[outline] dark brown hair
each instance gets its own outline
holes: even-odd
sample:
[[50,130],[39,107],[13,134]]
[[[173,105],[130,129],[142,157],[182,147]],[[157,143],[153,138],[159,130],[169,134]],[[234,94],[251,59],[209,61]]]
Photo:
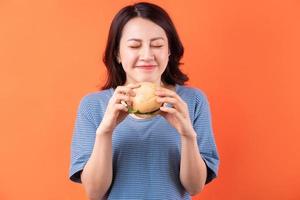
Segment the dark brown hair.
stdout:
[[160,7],[154,4],[145,2],[140,2],[135,4],[127,6],[121,9],[116,15],[113,19],[110,28],[105,51],[103,58],[103,61],[107,69],[107,78],[106,82],[101,89],[115,88],[120,85],[124,85],[126,81],[126,74],[122,66],[117,59],[119,49],[119,45],[122,31],[126,23],[131,19],[136,17],[140,17],[151,21],[163,28],[167,36],[169,45],[170,51],[169,61],[167,66],[161,77],[163,83],[173,85],[177,84],[182,85],[189,79],[187,75],[182,72],[179,68],[180,62],[184,52],[184,49],[174,25],[171,19],[166,11]]

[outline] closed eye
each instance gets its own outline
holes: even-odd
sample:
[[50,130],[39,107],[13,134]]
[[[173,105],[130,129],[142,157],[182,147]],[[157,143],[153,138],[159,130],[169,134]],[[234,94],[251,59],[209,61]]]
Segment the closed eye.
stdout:
[[164,46],[162,45],[152,45],[152,47],[156,48],[160,48]]
[[[164,46],[162,45],[151,45],[151,47],[156,48],[160,48]],[[136,49],[142,47],[140,45],[138,46],[129,46],[129,48]]]
[[131,48],[136,49],[140,47],[141,46],[129,46],[129,48]]

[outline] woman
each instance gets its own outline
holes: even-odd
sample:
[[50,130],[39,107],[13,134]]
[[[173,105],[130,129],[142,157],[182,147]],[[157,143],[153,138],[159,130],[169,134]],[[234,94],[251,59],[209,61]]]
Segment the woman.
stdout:
[[[198,89],[183,85],[189,78],[179,70],[180,60],[183,55],[183,47],[171,19],[163,9],[153,4],[143,2],[122,8],[114,18],[111,25],[104,57],[104,61],[108,72],[108,79],[101,91],[89,94],[81,100],[77,116],[72,143],[72,151],[70,173],[70,180],[82,183],[89,199],[180,199],[190,199],[190,195],[195,195],[203,189],[204,185],[217,176],[219,159],[212,131],[209,106],[207,99],[204,93]],[[150,118],[140,118],[132,114],[128,114],[128,108],[121,102],[123,101],[130,105],[135,94],[134,89],[139,87],[139,83],[145,81],[154,83],[161,86],[156,92],[158,102],[173,106],[161,106],[160,114]]]

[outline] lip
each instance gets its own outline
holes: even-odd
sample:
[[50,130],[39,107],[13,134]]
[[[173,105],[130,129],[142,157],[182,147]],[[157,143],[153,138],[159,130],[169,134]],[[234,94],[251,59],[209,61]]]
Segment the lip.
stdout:
[[138,68],[146,70],[150,70],[154,69],[157,65],[141,65],[136,67]]
[[146,64],[144,65],[139,65],[136,67],[155,67],[157,65]]

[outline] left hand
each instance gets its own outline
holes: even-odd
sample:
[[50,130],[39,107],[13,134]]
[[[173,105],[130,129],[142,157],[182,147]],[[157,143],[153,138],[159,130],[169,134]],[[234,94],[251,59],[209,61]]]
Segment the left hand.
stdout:
[[[190,118],[188,108],[188,106],[185,101],[183,101],[179,95],[175,92],[171,90],[164,88],[161,87],[156,90],[157,100],[159,102],[164,104],[160,108],[161,112],[160,113],[178,132],[181,136],[189,136],[187,137],[196,136],[193,134],[195,134]],[[164,106],[165,102],[172,105],[172,107],[168,107]]]

